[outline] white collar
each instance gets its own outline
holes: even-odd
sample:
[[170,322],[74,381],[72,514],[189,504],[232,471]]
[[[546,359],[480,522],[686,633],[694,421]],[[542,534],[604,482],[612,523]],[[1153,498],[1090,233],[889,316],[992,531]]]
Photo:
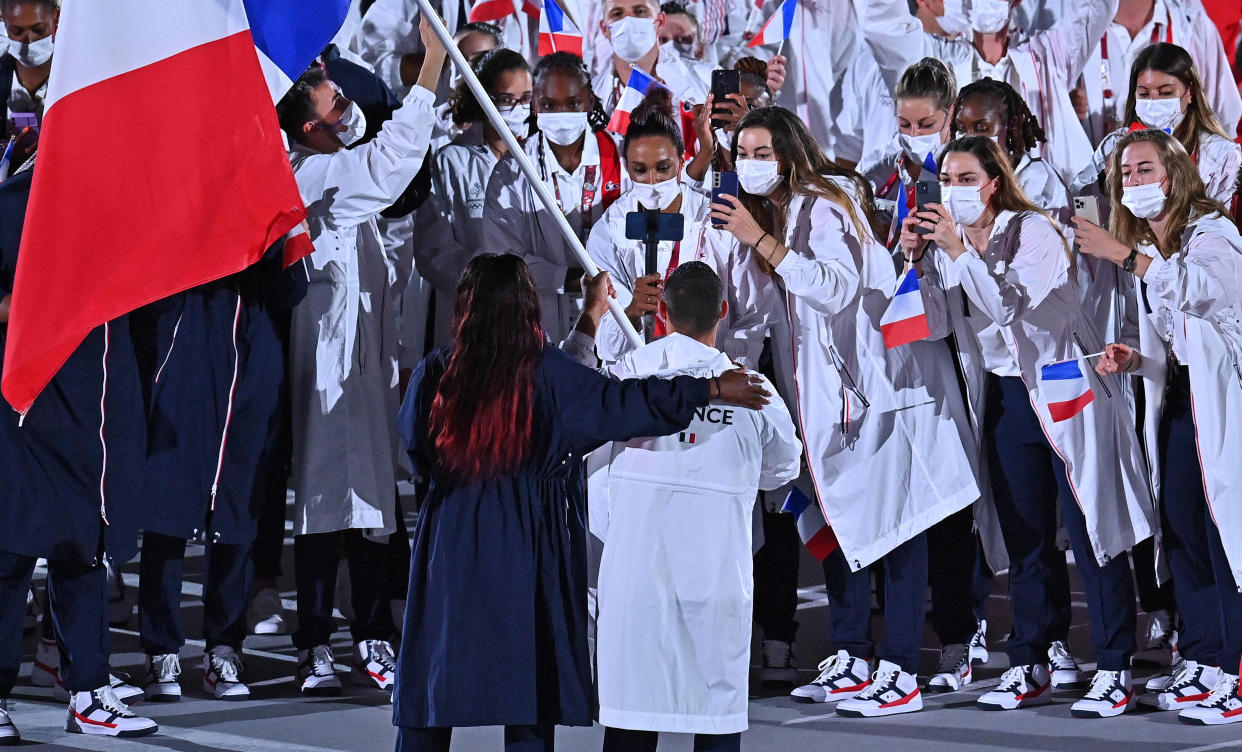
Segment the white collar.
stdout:
[[600,164],[600,155],[598,143],[595,132],[588,127],[584,140],[581,159],[577,169],[572,173],[568,172],[561,166],[551,148],[551,144],[543,134],[539,134],[539,141],[542,152],[543,162],[546,166],[549,174],[557,173],[571,177],[577,177],[587,166],[596,166]]
[[614,374],[622,378],[652,376],[670,376],[680,374],[703,375],[721,373],[734,367],[727,356],[719,350],[680,333],[672,333],[667,336],[629,352],[612,369]]

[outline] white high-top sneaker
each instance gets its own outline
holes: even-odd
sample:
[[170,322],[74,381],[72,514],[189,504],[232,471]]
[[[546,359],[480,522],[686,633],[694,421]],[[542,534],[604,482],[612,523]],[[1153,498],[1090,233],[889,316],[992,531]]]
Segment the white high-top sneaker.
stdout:
[[973,635],[969,644],[969,656],[972,663],[977,661],[983,664],[989,663],[990,655],[988,649],[986,633],[987,627],[987,620],[979,620],[977,632]]
[[217,646],[203,656],[203,689],[217,699],[232,701],[250,700],[250,691],[247,685],[241,681],[240,676],[243,666],[242,660],[231,646]]
[[1092,680],[1090,687],[1083,698],[1074,703],[1071,708],[1071,713],[1074,717],[1085,718],[1106,718],[1118,716],[1126,712],[1135,705],[1135,696],[1132,686],[1132,679],[1130,670],[1114,671],[1097,670]]
[[[1142,697],[1142,704],[1168,711],[1186,709],[1206,700],[1220,681],[1223,672],[1217,667],[1204,665],[1194,661],[1185,660],[1176,668],[1160,691],[1150,692]],[[1148,686],[1153,686],[1149,681]]]
[[1179,721],[1193,725],[1222,725],[1236,723],[1242,720],[1242,699],[1239,695],[1239,676],[1222,673],[1219,681],[1210,695],[1196,706],[1182,710],[1178,716]]
[[945,646],[941,649],[939,662],[936,672],[927,684],[926,692],[936,694],[957,691],[972,682],[972,669],[970,657],[970,649],[967,645],[959,644]]
[[1087,683],[1086,676],[1063,642],[1059,641],[1053,641],[1050,646],[1048,654],[1052,686],[1056,688],[1070,688],[1082,686]]
[[8,699],[0,699],[0,746],[13,746],[19,744],[21,740],[18,730],[12,721],[8,711]]
[[1050,701],[1052,685],[1047,667],[1042,664],[1013,666],[1003,674],[997,688],[981,696],[977,701],[978,708],[988,710],[1011,710],[1023,707],[1046,704]]
[[302,694],[314,696],[334,696],[340,693],[342,686],[333,664],[334,656],[329,645],[321,645],[309,650],[298,650],[298,664],[296,677]]
[[835,702],[852,698],[864,689],[870,682],[868,661],[849,655],[847,651],[842,650],[819,664],[820,674],[812,683],[794,689],[791,694],[795,701],[813,703]]
[[179,655],[173,653],[148,656],[147,681],[145,689],[147,700],[157,702],[176,702],[180,701],[182,694],[179,678],[181,671]]
[[121,737],[139,737],[155,733],[159,726],[150,719],[138,716],[130,711],[128,707],[118,699],[110,687],[102,687],[91,691],[71,693],[66,729],[69,733]]
[[889,661],[881,660],[868,686],[852,698],[844,700],[836,706],[837,715],[848,717],[877,717],[921,711],[923,704],[916,678]]
[[391,690],[395,679],[396,659],[390,643],[383,640],[365,640],[356,644],[352,675],[355,681],[363,685],[384,690]]

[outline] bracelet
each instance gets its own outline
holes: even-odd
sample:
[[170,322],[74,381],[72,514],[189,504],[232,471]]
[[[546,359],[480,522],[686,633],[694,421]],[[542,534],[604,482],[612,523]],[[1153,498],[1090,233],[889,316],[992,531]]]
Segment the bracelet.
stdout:
[[713,376],[711,379],[715,386],[716,390],[716,395],[713,399],[720,399],[722,394],[722,390],[718,376]]
[[905,261],[912,264],[921,262],[925,255],[926,245],[923,250],[919,253],[918,257],[913,259],[909,258],[905,258]]
[[769,234],[765,231],[761,236],[756,242],[753,247],[762,254],[760,246],[764,238],[769,237]]

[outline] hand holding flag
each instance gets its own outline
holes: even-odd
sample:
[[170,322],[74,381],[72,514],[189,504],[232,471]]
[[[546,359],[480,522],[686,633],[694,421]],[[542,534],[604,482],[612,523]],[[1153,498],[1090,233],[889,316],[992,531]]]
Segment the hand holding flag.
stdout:
[[769,44],[782,43],[790,37],[798,0],[784,0],[755,36],[750,41],[747,46],[752,47]]

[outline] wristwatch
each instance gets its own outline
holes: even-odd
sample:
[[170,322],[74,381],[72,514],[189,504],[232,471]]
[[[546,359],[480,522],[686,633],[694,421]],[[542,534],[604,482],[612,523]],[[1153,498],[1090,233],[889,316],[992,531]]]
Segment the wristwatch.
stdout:
[[1125,259],[1121,265],[1122,269],[1127,272],[1133,272],[1136,266],[1136,259],[1139,253],[1137,248],[1131,250],[1129,254]]

